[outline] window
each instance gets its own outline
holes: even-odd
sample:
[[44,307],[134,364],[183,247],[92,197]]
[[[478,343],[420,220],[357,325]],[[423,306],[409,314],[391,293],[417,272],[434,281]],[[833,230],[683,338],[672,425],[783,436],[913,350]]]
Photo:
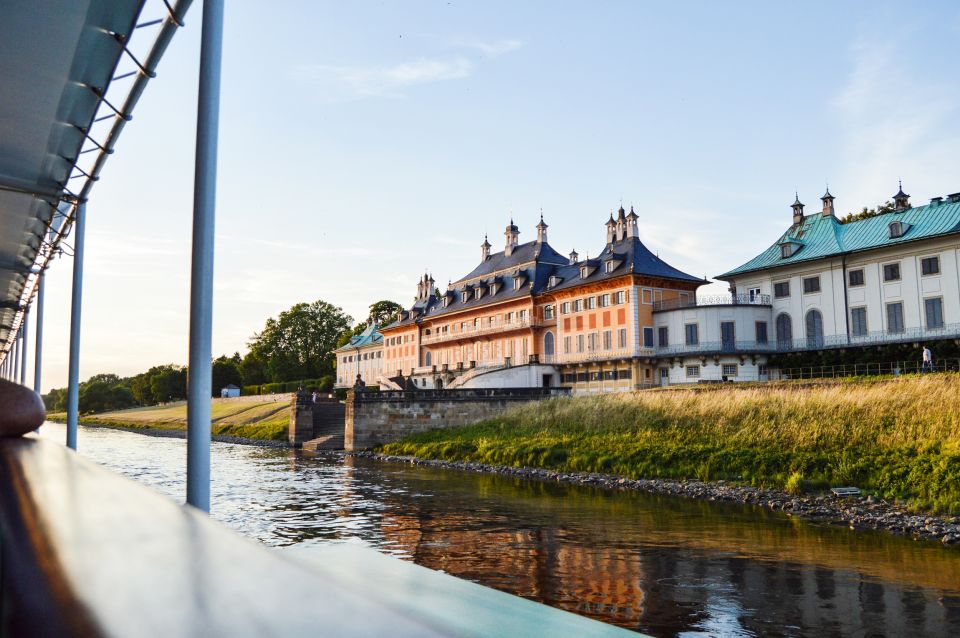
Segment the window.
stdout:
[[807,347],[819,348],[823,346],[823,322],[822,315],[819,310],[812,309],[805,315],[805,324],[807,343]]
[[939,257],[935,256],[933,257],[923,258],[921,261],[921,269],[922,275],[934,275],[940,273]]
[[604,370],[602,374],[603,380],[616,380],[616,370]]
[[768,369],[767,364],[758,364],[758,375],[761,377],[766,377],[768,374]]
[[589,352],[596,352],[599,348],[599,333],[591,333],[587,335],[587,347]]
[[658,346],[662,348],[669,346],[668,331],[668,327],[658,327]]
[[685,341],[686,345],[698,345],[698,324],[685,324]]
[[755,339],[757,344],[768,344],[768,327],[767,322],[763,321],[756,321],[755,324]]
[[522,283],[522,278],[520,277],[515,277],[514,280],[514,290],[520,290]]
[[924,304],[926,324],[926,329],[936,329],[943,328],[944,324],[942,298],[939,297],[935,298],[929,298],[924,300]]
[[792,321],[789,315],[785,313],[782,313],[777,317],[775,326],[777,343],[778,349],[787,349],[792,347]]
[[848,276],[849,286],[853,287],[858,286],[863,286],[865,281],[864,278],[864,269],[858,269],[849,271]]
[[469,299],[469,292],[463,292],[462,295],[462,303],[467,303],[467,302]]
[[[622,369],[618,371],[617,375],[619,379],[630,379],[632,375],[630,369]],[[649,370],[646,371],[649,373]]]
[[555,348],[554,343],[555,339],[553,333],[549,331],[545,333],[543,338],[544,352],[545,355],[550,356],[554,354],[554,350]]
[[627,294],[623,291],[620,291],[615,293],[615,304],[621,304],[625,303],[625,294]]
[[641,292],[641,304],[652,304],[653,300],[653,290],[644,288]]
[[596,306],[596,297],[590,296],[592,297],[587,297],[585,300],[587,309],[594,309]]
[[696,365],[691,366],[686,366],[686,378],[699,378],[700,374],[700,367]]
[[889,238],[897,238],[901,237],[906,233],[906,229],[903,223],[899,221],[894,221],[889,224]]
[[603,346],[606,351],[612,349],[612,331],[606,330],[603,334]]
[[785,282],[779,282],[774,284],[774,296],[778,298],[790,297],[790,285],[789,280]]
[[558,281],[556,276],[551,275],[549,279],[549,287],[554,287],[557,285]]
[[610,305],[610,294],[604,294],[600,296],[600,306],[603,307],[609,307]]
[[643,344],[644,348],[654,348],[654,331],[653,327],[643,327]]
[[563,302],[561,305],[560,310],[561,314],[569,314],[570,310],[570,306],[569,302]]
[[813,277],[808,277],[803,279],[803,290],[804,294],[819,293],[821,289],[820,284],[820,278],[818,275]]
[[524,309],[519,311],[518,316],[520,323],[522,323],[526,322],[527,317],[527,313],[526,309]]
[[785,259],[790,257],[796,253],[799,247],[797,244],[790,243],[786,243],[781,245],[781,258]]
[[753,303],[760,300],[761,292],[761,288],[749,288],[748,291],[748,296],[749,302]]
[[506,312],[504,316],[506,325],[507,324],[509,324],[513,322],[514,314],[513,312]]
[[904,330],[904,325],[903,306],[902,302],[897,302],[895,303],[889,303],[886,305],[887,319],[887,331],[890,333],[902,333]]
[[865,307],[857,307],[851,309],[851,333],[855,336],[864,336],[868,334],[867,317],[867,311]]
[[722,375],[726,377],[733,377],[737,376],[738,370],[738,364],[722,364]]
[[554,317],[554,306],[550,305],[544,306],[544,318],[547,320],[552,320]]
[[573,302],[573,312],[580,312],[582,309],[582,303],[583,303],[581,299],[578,299]]
[[582,266],[580,270],[580,275],[581,279],[583,279],[587,278],[588,274],[588,269],[586,266]]
[[572,339],[570,336],[566,336],[565,338],[564,336],[564,353],[568,354],[572,351],[571,349]]
[[623,349],[627,347],[627,330],[624,328],[620,328],[617,333],[618,335],[618,348]]
[[581,354],[584,350],[584,337],[582,334],[576,335],[577,352]]
[[732,321],[724,321],[720,323],[721,341],[721,346],[724,351],[732,351],[735,347],[735,323]]
[[616,266],[614,261],[613,260],[609,260],[605,262],[605,273],[609,273],[613,272]]
[[883,275],[884,281],[895,281],[901,279],[900,268],[900,264],[898,263],[887,264],[883,265]]

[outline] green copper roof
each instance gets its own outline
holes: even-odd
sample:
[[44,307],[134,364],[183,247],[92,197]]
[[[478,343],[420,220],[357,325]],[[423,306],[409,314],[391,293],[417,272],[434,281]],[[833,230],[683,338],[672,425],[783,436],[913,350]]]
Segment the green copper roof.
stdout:
[[349,342],[336,350],[337,352],[344,351],[349,351],[368,346],[382,343],[383,336],[379,331],[376,323],[372,323],[359,335],[351,337]]
[[[858,221],[842,224],[834,216],[824,216],[819,213],[805,216],[801,224],[791,227],[772,245],[763,252],[744,264],[718,276],[718,279],[729,279],[735,275],[889,246],[956,233],[960,233],[960,202],[946,201],[938,204],[931,204],[905,210],[901,212],[889,212]],[[889,225],[896,221],[902,222],[905,230],[902,236],[891,239]],[[794,243],[798,249],[790,257],[782,258],[781,246],[785,243]]]

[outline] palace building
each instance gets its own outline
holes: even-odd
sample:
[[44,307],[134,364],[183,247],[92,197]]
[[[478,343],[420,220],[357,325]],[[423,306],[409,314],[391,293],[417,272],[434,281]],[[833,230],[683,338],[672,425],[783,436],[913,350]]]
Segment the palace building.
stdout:
[[653,309],[658,302],[689,303],[706,281],[676,269],[654,255],[640,242],[636,213],[620,208],[616,218],[611,215],[605,226],[606,245],[596,258],[582,259],[574,252],[565,258],[547,243],[547,225],[541,217],[535,240],[521,244],[519,228],[511,221],[505,228],[504,250],[494,253],[486,238],[481,246],[481,261],[472,271],[452,283],[441,295],[434,294],[434,280],[426,273],[418,284],[415,302],[395,323],[382,328],[385,355],[380,386],[430,388],[536,387],[570,386],[578,393],[638,389],[657,383]]
[[354,387],[359,379],[366,385],[376,385],[383,369],[383,337],[378,328],[377,324],[373,322],[368,325],[361,334],[351,337],[348,343],[333,352],[336,359],[336,382],[334,387],[339,388]]
[[534,241],[521,243],[519,229],[512,221],[506,226],[503,250],[495,253],[485,237],[478,265],[440,293],[428,273],[419,280],[414,303],[392,324],[382,327],[382,356],[362,378],[384,388],[446,388],[571,387],[575,393],[622,391],[669,384],[780,378],[780,371],[771,365],[771,355],[837,349],[850,353],[863,346],[960,340],[960,192],[935,198],[916,208],[900,187],[889,207],[872,216],[851,220],[838,219],[829,189],[821,199],[823,209],[807,215],[798,196],[791,207],[790,225],[778,239],[755,258],[717,277],[729,283],[729,295],[697,298],[697,289],[709,281],[689,275],[657,258],[640,240],[636,212],[621,209],[605,223],[605,245],[596,258],[580,259],[575,251],[565,258],[550,246],[542,215]]

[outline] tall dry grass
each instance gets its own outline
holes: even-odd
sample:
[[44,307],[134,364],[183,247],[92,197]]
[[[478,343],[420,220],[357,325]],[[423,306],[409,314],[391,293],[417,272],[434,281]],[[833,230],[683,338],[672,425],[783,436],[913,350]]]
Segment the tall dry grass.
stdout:
[[384,447],[384,452],[570,470],[609,472],[634,477],[730,479],[757,485],[794,489],[815,489],[844,484],[871,490],[884,497],[904,499],[918,507],[942,511],[960,511],[960,375],[938,374],[881,380],[793,385],[718,386],[556,399],[517,407],[499,418],[471,426],[425,433]]

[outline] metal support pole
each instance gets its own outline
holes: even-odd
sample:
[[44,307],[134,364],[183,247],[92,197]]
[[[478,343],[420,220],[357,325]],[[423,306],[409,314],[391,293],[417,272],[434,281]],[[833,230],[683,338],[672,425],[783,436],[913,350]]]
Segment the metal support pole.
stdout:
[[20,358],[21,348],[20,348],[22,336],[22,329],[17,332],[14,342],[14,353],[11,372],[10,379],[15,382],[17,381],[17,374],[20,364]]
[[196,144],[190,314],[188,389],[187,479],[187,503],[208,512],[210,496],[210,476],[212,321],[215,207],[221,60],[224,0],[204,0],[201,39]]
[[36,321],[35,344],[34,381],[34,389],[37,394],[41,394],[41,375],[43,332],[44,298],[44,273],[40,272],[37,293],[37,312]]
[[78,413],[79,393],[79,362],[81,311],[83,272],[84,243],[86,208],[86,203],[79,203],[76,208],[76,215],[74,233],[74,255],[72,289],[69,361],[67,407],[67,424],[66,443],[69,448],[76,450],[77,446]]
[[28,351],[29,315],[29,307],[24,313],[23,321],[21,330],[22,334],[21,339],[21,363],[19,373],[19,381],[21,385],[25,385],[26,377]]

